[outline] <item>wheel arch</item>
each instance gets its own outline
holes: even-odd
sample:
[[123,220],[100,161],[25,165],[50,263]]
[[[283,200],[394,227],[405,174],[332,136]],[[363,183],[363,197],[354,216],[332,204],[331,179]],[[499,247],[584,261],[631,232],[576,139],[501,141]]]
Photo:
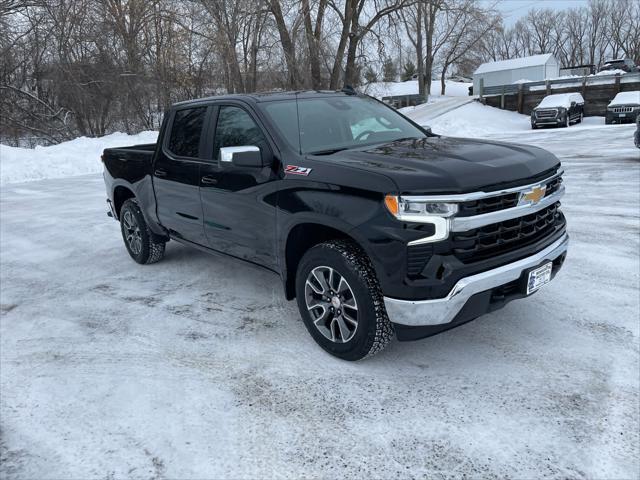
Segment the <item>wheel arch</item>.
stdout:
[[315,220],[301,222],[294,225],[288,230],[284,243],[282,253],[282,277],[287,300],[292,300],[296,297],[295,288],[295,284],[296,272],[300,261],[305,252],[317,245],[326,241],[342,239],[351,241],[358,245],[366,251],[366,249],[363,241],[358,239],[351,228],[346,228],[342,226],[330,225],[324,222]]
[[135,194],[131,189],[126,186],[119,185],[114,188],[113,196],[114,208],[118,220],[120,217],[120,213],[122,206],[126,200],[133,198],[137,198]]

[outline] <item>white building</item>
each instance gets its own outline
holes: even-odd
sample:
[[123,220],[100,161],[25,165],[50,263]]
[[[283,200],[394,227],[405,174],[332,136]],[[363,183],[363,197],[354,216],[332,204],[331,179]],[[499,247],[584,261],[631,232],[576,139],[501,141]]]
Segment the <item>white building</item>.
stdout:
[[555,78],[559,76],[559,65],[553,54],[542,54],[532,56],[501,61],[485,63],[479,66],[473,75],[473,88],[474,94],[479,94],[480,82],[482,78],[484,87],[508,85],[525,81],[541,81],[550,78]]

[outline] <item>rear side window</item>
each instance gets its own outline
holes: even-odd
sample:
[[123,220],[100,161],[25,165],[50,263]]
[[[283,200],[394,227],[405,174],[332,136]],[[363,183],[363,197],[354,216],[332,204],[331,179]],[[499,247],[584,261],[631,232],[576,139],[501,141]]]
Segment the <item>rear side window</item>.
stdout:
[[197,108],[177,110],[175,114],[169,141],[169,150],[176,156],[197,158],[199,155],[199,146],[207,107],[197,107]]
[[214,142],[214,156],[219,156],[219,148],[233,146],[253,146],[264,147],[266,143],[265,137],[259,127],[247,112],[239,107],[229,106],[222,106],[219,111],[215,137]]

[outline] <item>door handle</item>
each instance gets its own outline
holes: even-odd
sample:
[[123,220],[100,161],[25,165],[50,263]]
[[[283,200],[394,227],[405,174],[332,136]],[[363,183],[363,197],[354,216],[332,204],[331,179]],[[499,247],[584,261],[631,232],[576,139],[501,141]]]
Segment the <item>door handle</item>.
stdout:
[[167,172],[164,170],[160,169],[156,169],[154,172],[155,176],[160,177],[165,177],[167,176]]
[[218,183],[218,181],[216,178],[206,175],[208,176],[205,176],[201,177],[201,180],[202,184],[209,185],[214,185]]

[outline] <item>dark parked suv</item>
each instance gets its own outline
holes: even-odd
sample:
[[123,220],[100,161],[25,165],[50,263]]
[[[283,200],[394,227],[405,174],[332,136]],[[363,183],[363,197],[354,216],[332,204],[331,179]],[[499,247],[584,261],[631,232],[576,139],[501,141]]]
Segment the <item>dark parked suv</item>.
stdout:
[[615,59],[605,62],[600,71],[605,71],[622,70],[631,73],[640,71],[640,68],[636,66],[633,60],[626,58],[624,59]]
[[565,94],[555,94],[546,96],[533,110],[531,114],[531,125],[533,129],[543,126],[569,127],[571,123],[578,123],[582,122],[584,114],[584,100],[581,94],[577,93],[569,93]]
[[[529,296],[548,283],[563,265],[568,243],[565,219],[559,204],[564,192],[561,163],[553,154],[536,147],[435,135],[373,98],[357,95],[352,92],[296,92],[215,97],[176,104],[166,113],[157,144],[105,149],[103,159],[110,215],[119,220],[125,246],[133,260],[143,265],[160,261],[169,239],[208,252],[226,255],[265,268],[280,277],[286,299],[296,299],[302,319],[314,340],[329,353],[347,360],[356,360],[380,351],[394,335],[400,340],[415,340],[453,328],[516,299]],[[236,296],[250,300],[251,288],[235,284]],[[184,279],[176,279],[176,288],[182,288]]]
[[640,91],[628,91],[618,93],[608,105],[605,120],[606,124],[613,124],[634,123],[640,114]]

